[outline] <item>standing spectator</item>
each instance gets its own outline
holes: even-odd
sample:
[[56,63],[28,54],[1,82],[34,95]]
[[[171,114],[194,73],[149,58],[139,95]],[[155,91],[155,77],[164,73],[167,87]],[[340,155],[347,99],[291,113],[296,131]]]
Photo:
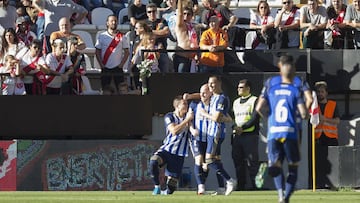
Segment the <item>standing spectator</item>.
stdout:
[[255,180],[259,165],[258,160],[259,156],[258,153],[259,119],[259,115],[255,109],[255,105],[258,97],[251,95],[251,84],[249,80],[245,79],[239,81],[238,86],[238,93],[239,97],[233,103],[233,110],[235,118],[235,125],[233,126],[232,149],[232,156],[235,168],[238,184],[238,190],[245,190],[246,180],[247,179],[246,172],[247,171],[250,178],[251,189],[256,189]]
[[[292,81],[295,75],[295,69],[293,57],[289,56],[283,56],[279,58],[282,65],[280,71],[283,83],[272,86],[264,91],[260,97],[255,110],[263,117],[265,116],[262,112],[266,105],[269,107],[268,126],[268,140],[267,144],[269,165],[268,172],[274,179],[275,186],[278,192],[279,202],[283,202],[288,203],[296,185],[298,170],[298,166],[300,159],[299,144],[298,142],[296,118],[296,110],[298,109],[302,118],[305,119],[309,115],[303,101],[301,91],[292,85]],[[282,163],[286,157],[288,164],[288,173],[286,183],[284,185],[284,175],[282,169]]]
[[124,65],[127,61],[129,56],[129,43],[124,34],[117,30],[118,20],[115,15],[108,15],[106,24],[107,28],[107,31],[101,33],[96,40],[95,49],[96,47],[96,58],[99,62],[101,69],[101,82],[102,88],[111,84],[112,79],[114,79],[115,87],[119,93],[118,88],[120,83],[124,82],[124,73],[123,69]]
[[0,1],[0,34],[2,35],[4,30],[10,28],[11,28],[15,29],[16,25],[15,25],[17,17],[18,17],[16,10],[16,8],[10,5],[8,0],[4,0]]
[[78,24],[82,23],[88,12],[85,8],[75,3],[71,0],[34,0],[33,2],[44,14],[45,19],[44,30],[45,42],[44,47],[45,45],[46,50],[42,50],[48,53],[51,52],[50,36],[53,32],[57,30],[58,23],[61,18],[65,17],[70,19],[74,13],[78,14],[74,20],[74,24]]
[[134,0],[134,3],[129,6],[128,9],[128,17],[130,21],[131,26],[132,30],[131,28],[132,31],[135,26],[136,22],[147,19],[148,18],[146,12],[146,4],[145,6],[142,2],[142,0]]
[[165,176],[167,176],[167,182],[166,180],[167,189],[166,194],[172,194],[176,190],[177,186],[182,170],[184,161],[184,157],[188,155],[188,131],[190,123],[194,116],[192,110],[188,111],[188,105],[186,100],[182,99],[182,96],[176,96],[173,101],[174,111],[166,114],[164,118],[165,122],[166,133],[166,137],[163,142],[164,144],[151,156],[150,161],[150,173],[153,180],[155,186],[152,195],[158,195],[161,193],[159,175],[159,167],[165,167]]
[[20,17],[18,17],[17,21],[16,19],[17,29],[17,33],[16,33],[20,41],[21,41],[27,46],[35,39],[37,39],[37,37],[35,33],[30,30],[30,26],[29,21],[28,21],[22,16]]
[[68,44],[67,48],[68,54],[70,57],[72,64],[73,62],[73,67],[74,73],[70,79],[69,80],[67,85],[63,85],[62,92],[62,93],[66,92],[68,94],[75,95],[79,95],[83,94],[83,86],[82,77],[85,77],[86,67],[84,54],[80,53],[78,48],[79,44],[79,38],[75,36],[71,36],[68,40]]
[[218,16],[212,16],[210,19],[210,28],[202,33],[200,41],[200,48],[204,50],[208,50],[210,52],[204,52],[201,54],[200,61],[201,65],[200,66],[200,72],[205,72],[215,74],[223,74],[223,68],[225,64],[224,53],[223,51],[227,49],[228,43],[228,37],[226,31],[220,28],[219,24],[220,22]]
[[25,8],[27,15],[30,19],[29,20],[30,30],[34,32],[36,35],[37,31],[37,27],[36,22],[38,17],[39,11],[37,8],[32,5],[32,1],[30,0],[21,0],[22,6]]
[[[221,159],[221,145],[225,138],[225,134],[226,130],[225,126],[225,122],[233,120],[229,117],[228,113],[230,109],[230,103],[229,99],[223,92],[221,87],[222,83],[220,76],[209,76],[208,83],[209,89],[212,94],[210,102],[210,108],[209,113],[202,109],[199,110],[201,115],[210,120],[209,131],[207,142],[206,156],[205,160],[207,167],[210,167],[215,170],[218,179],[219,187],[214,195],[230,195],[231,193],[236,187],[237,182],[232,178],[229,175],[224,168]],[[224,187],[224,178],[226,181],[226,190]]]
[[293,0],[282,0],[282,5],[283,3],[281,10],[279,10],[275,18],[274,26],[276,29],[276,36],[275,34],[276,42],[274,47],[275,49],[279,49],[290,48],[295,49],[299,48],[300,44],[300,42],[299,31],[298,31],[300,23],[299,24],[300,16],[300,10],[294,4]]
[[42,43],[39,39],[35,39],[30,43],[29,48],[24,54],[19,54],[21,55],[20,60],[20,66],[25,74],[23,80],[25,84],[25,87],[27,95],[45,95],[46,91],[45,73],[48,73],[49,69],[45,62],[45,59],[41,52]]
[[[332,4],[327,9],[328,21],[327,28],[331,30],[329,31],[325,31],[325,48],[341,49],[349,47],[353,47],[351,45],[349,46],[348,44],[352,44],[350,39],[350,32],[345,29],[347,26],[344,21],[347,5],[343,4],[343,0],[332,0]],[[343,41],[347,38],[348,41]]]
[[2,36],[1,44],[2,44],[0,52],[0,62],[6,55],[10,55],[15,56],[19,53],[19,51],[25,47],[25,44],[21,41],[19,39],[16,34],[14,29],[13,28],[9,28],[5,30]]
[[19,65],[19,61],[12,55],[6,55],[4,59],[4,66],[0,66],[0,73],[9,73],[10,75],[11,76],[6,76],[4,77],[4,81],[1,82],[2,86],[1,85],[2,95],[25,95],[26,93],[24,85],[24,83],[22,80],[23,72],[20,67]]
[[50,43],[53,44],[53,43],[56,39],[60,39],[64,41],[66,45],[68,40],[73,37],[76,37],[78,42],[77,48],[78,50],[82,50],[86,48],[86,46],[84,42],[79,35],[72,33],[71,32],[71,27],[70,20],[66,17],[64,17],[60,19],[58,25],[59,31],[55,31],[51,33],[50,38]]
[[300,27],[302,31],[302,36],[303,48],[324,49],[324,33],[323,29],[325,29],[327,24],[327,15],[325,7],[319,5],[318,0],[308,0],[307,5],[302,6],[300,10]]
[[192,26],[191,22],[193,15],[193,9],[188,7],[184,8],[183,5],[183,0],[179,0],[177,10],[176,17],[177,17],[175,30],[177,42],[177,49],[181,51],[175,53],[173,61],[174,61],[174,66],[175,72],[183,73],[190,72],[191,64],[196,55],[196,52],[180,52],[183,50],[193,50],[198,49],[198,39],[197,34],[193,26]]
[[266,2],[268,1],[260,0],[257,7],[257,11],[256,13],[252,13],[250,17],[250,28],[253,29],[257,29],[257,31],[255,32],[251,32],[251,36],[252,40],[251,48],[257,50],[270,49],[275,41],[274,38],[274,19],[270,14],[270,9],[269,4]]
[[135,0],[133,4],[131,4],[128,8],[128,15],[127,17],[129,18],[131,27],[130,28],[130,43],[134,43],[136,36],[136,32],[134,29],[136,25],[137,22],[142,21],[148,18],[146,12],[146,5],[142,4],[142,0]]
[[360,48],[360,30],[359,32],[360,24],[360,1],[358,0],[353,0],[353,5],[349,5],[347,8],[345,17],[344,22],[349,26],[352,28],[354,28],[353,32],[355,33],[354,38],[354,47],[359,48]]
[[47,87],[46,90],[46,94],[49,95],[60,95],[61,91],[62,83],[64,83],[68,82],[70,75],[74,72],[73,69],[73,65],[69,57],[66,52],[66,46],[62,39],[55,39],[52,45],[55,48],[52,52],[47,55],[45,60],[47,65],[49,68],[49,75],[47,75],[46,80]]
[[195,162],[194,169],[195,178],[198,186],[197,195],[201,195],[205,194],[205,182],[208,175],[208,170],[204,170],[203,167],[205,163],[205,157],[207,145],[207,141],[210,121],[204,117],[200,115],[200,109],[202,109],[209,113],[210,105],[210,101],[211,95],[208,84],[203,84],[200,89],[200,101],[197,103],[192,101],[190,105],[194,113],[193,125],[195,129],[192,134],[191,141],[191,150],[193,154]]
[[[151,3],[146,6],[146,7],[148,19],[146,21],[148,25],[151,29],[152,31],[155,35],[157,39],[156,40],[156,45],[162,49],[166,49],[167,45],[167,38],[169,34],[169,28],[166,20],[162,19],[157,19],[156,15],[157,11],[157,7],[155,3]],[[163,52],[160,55],[159,61],[159,65],[160,71],[166,73],[171,71],[172,69],[172,65],[167,53]]]
[[[150,32],[148,33],[143,34],[140,44],[137,47],[135,51],[135,53],[131,61],[133,65],[134,64],[140,64],[143,59],[145,60],[147,59],[153,61],[152,67],[150,68],[151,70],[151,72],[160,72],[159,67],[158,58],[159,60],[160,53],[157,51],[158,49],[157,45],[155,43],[155,36]],[[142,53],[142,50],[155,50],[152,52],[146,52]]]

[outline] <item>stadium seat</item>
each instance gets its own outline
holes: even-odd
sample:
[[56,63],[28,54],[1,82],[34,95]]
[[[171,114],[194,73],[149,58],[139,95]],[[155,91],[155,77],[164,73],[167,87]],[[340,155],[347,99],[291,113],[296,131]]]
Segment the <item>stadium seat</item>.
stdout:
[[250,22],[250,15],[252,12],[250,8],[238,8],[232,11],[235,16],[238,17],[238,24],[247,24],[247,26]]
[[85,49],[80,51],[82,53],[91,54],[95,54],[95,50],[94,43],[92,39],[92,37],[90,33],[86,31],[76,30],[74,30],[73,33],[79,35],[85,43],[86,44],[86,48]]
[[114,14],[112,10],[108,8],[102,7],[96,7],[98,8],[94,8],[91,13],[92,24],[97,26],[98,27],[104,25],[106,25],[107,17]]
[[121,24],[128,24],[130,23],[130,19],[128,17],[128,8],[124,8],[120,10],[118,16],[118,23]]

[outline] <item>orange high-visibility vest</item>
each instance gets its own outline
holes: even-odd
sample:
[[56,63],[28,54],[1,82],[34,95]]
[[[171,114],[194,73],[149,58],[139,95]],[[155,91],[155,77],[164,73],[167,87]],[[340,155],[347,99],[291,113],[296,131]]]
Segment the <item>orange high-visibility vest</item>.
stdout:
[[[338,139],[338,130],[337,125],[326,122],[323,123],[318,125],[315,129],[315,135],[316,139],[320,138],[320,137],[323,131],[325,135],[330,138],[334,138]],[[325,105],[325,109],[323,114],[321,111],[321,115],[322,113],[324,117],[329,118],[333,118],[334,113],[336,105],[336,102],[331,100],[328,100],[327,104]]]

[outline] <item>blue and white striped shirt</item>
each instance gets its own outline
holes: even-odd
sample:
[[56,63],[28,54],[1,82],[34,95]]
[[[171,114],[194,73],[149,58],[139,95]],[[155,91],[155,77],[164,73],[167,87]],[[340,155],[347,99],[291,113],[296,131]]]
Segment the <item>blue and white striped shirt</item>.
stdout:
[[168,126],[173,123],[176,125],[180,124],[184,119],[185,117],[184,118],[180,118],[176,116],[174,112],[171,112],[166,114],[164,119],[165,121],[166,133],[166,137],[163,142],[163,144],[160,148],[159,150],[162,151],[166,151],[172,154],[174,154],[180,156],[188,156],[188,150],[189,146],[188,139],[188,129],[186,129],[182,131],[175,135],[174,135],[168,130]]
[[[219,94],[221,95],[214,95],[211,97],[210,106],[210,115],[214,115],[216,112],[220,112],[224,115],[227,115],[230,109],[230,101],[229,97],[228,97],[223,94]],[[217,122],[211,121],[209,127],[209,136],[217,137],[221,138],[225,138],[226,130],[225,126],[226,126],[224,122],[218,123],[220,122]]]
[[202,142],[206,142],[209,128],[210,120],[201,115],[200,116],[200,111],[197,110],[203,108],[208,114],[209,112],[210,107],[209,105],[205,105],[203,102],[199,102],[197,103],[193,102],[190,104],[190,108],[193,108],[193,111],[195,116],[193,120],[194,127],[199,131],[199,135],[197,136],[195,136],[192,138]]

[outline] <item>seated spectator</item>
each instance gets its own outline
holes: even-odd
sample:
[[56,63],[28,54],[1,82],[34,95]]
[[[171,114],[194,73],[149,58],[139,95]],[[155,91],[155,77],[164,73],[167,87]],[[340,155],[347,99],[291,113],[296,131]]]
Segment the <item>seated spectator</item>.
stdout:
[[270,9],[269,5],[266,1],[262,0],[260,0],[257,7],[256,13],[252,13],[250,17],[250,29],[257,29],[257,31],[253,32],[249,32],[249,34],[253,40],[252,41],[252,46],[251,44],[252,49],[261,49],[259,50],[267,49],[271,48],[273,43],[275,42],[274,18],[270,15]]
[[[343,4],[343,0],[331,0],[332,4],[327,9],[328,21],[327,28],[331,30],[329,31],[325,31],[325,48],[342,49],[345,47],[345,43],[351,42],[349,39],[348,42],[344,42],[345,36],[347,39],[351,38],[350,36],[350,32],[346,29],[345,28],[347,27],[344,21],[347,5]],[[349,44],[347,44],[346,47],[349,47]]]
[[73,69],[73,65],[71,61],[69,56],[66,53],[66,46],[64,42],[60,39],[55,39],[52,45],[54,47],[53,51],[46,56],[46,63],[49,68],[49,75],[46,76],[47,83],[46,92],[47,95],[60,95],[61,91],[62,83],[64,83],[68,82],[70,75],[74,72]]
[[299,24],[300,17],[300,13],[299,8],[297,8],[294,4],[293,0],[282,0],[282,5],[283,3],[281,10],[279,10],[275,18],[274,27],[276,28],[276,32],[275,39],[276,37],[276,42],[274,46],[275,49],[295,48],[299,48],[300,43],[299,36],[299,31],[298,31],[300,23]]
[[319,5],[318,0],[308,0],[307,5],[302,6],[300,10],[300,27],[302,31],[302,36],[303,48],[324,49],[324,30],[327,24],[327,15],[325,7]]
[[37,39],[37,37],[35,33],[30,30],[30,26],[29,21],[27,21],[22,15],[20,18],[19,16],[16,22],[17,26],[17,33],[16,33],[20,41],[21,41],[27,46],[35,39]]
[[360,14],[359,16],[360,10],[360,0],[353,0],[353,5],[349,5],[347,8],[345,17],[344,21],[346,24],[352,28],[354,28],[353,33],[354,31],[354,47],[359,48],[360,48],[360,30],[359,32],[360,24]]
[[203,50],[207,50],[210,52],[202,52],[200,59],[200,72],[206,73],[219,74],[223,74],[223,66],[225,65],[224,52],[221,52],[227,49],[228,43],[228,37],[226,31],[220,28],[219,23],[220,25],[220,19],[213,15],[210,19],[210,25],[209,23],[210,28],[202,33],[200,40],[200,48]]
[[76,37],[78,40],[79,45],[78,43],[77,49],[82,50],[86,48],[86,46],[84,42],[79,35],[72,33],[71,32],[71,26],[70,21],[68,18],[64,17],[60,19],[58,24],[59,28],[59,31],[57,31],[53,32],[50,36],[50,41],[53,45],[53,42],[57,39],[62,39],[65,43],[72,37]]
[[5,76],[3,79],[1,88],[2,90],[2,95],[25,95],[26,93],[23,80],[22,81],[23,72],[20,67],[19,65],[19,61],[12,55],[6,55],[4,59],[4,65],[0,67],[0,73],[8,73],[11,75],[9,76]]

